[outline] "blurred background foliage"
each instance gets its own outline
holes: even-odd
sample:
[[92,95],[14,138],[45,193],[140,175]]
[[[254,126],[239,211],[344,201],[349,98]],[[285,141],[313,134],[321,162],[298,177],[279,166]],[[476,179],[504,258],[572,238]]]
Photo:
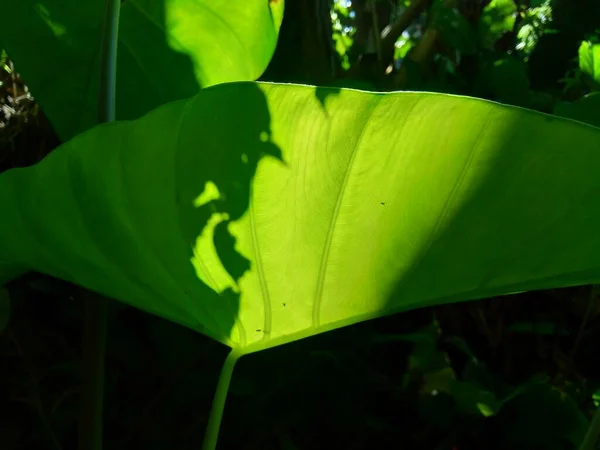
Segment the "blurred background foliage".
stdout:
[[[506,449],[576,449],[600,400],[600,369],[597,360],[600,331],[600,298],[593,286],[533,292],[414,311],[345,328],[243,358],[237,367],[226,410],[219,448],[244,450],[395,449],[435,450]],[[277,51],[261,80],[383,91],[399,90],[432,91],[480,97],[600,125],[600,1],[592,0],[287,0]],[[106,408],[106,449],[132,449],[199,449],[218,374],[227,349],[191,331],[123,305],[112,304],[109,319]],[[79,402],[82,310],[77,287],[33,272],[13,282],[0,298],[2,311],[10,311],[10,320],[0,335],[0,450],[75,449]],[[0,57],[0,171],[35,164],[60,143],[12,61],[3,51]]]

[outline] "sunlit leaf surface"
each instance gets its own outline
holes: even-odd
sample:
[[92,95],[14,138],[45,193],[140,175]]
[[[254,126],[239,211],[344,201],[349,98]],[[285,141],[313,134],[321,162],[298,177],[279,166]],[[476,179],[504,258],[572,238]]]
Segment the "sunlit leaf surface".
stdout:
[[167,104],[136,121],[103,125],[73,139],[35,167],[11,170],[0,176],[0,262],[4,281],[23,270],[33,269],[69,280],[200,331],[243,352],[254,351],[382,315],[435,304],[545,288],[600,282],[600,176],[600,129],[582,123],[471,98],[429,93],[370,93],[348,90],[317,90],[307,86],[235,83],[208,88],[189,100]]
[[[125,0],[121,7],[118,57],[117,119],[135,119],[166,102],[186,98],[196,94],[199,88],[225,82],[257,79],[266,68],[274,51],[283,12],[283,0],[246,0],[240,3],[227,0]],[[0,17],[8,18],[0,29],[0,47],[5,49],[62,139],[66,140],[96,124],[99,89],[101,37],[105,0],[20,0],[0,2]]]

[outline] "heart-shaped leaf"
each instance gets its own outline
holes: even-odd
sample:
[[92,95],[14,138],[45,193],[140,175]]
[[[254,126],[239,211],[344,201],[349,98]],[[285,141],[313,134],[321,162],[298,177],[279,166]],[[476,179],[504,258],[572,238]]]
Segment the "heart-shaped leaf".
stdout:
[[[225,0],[124,0],[121,9],[119,33],[117,91],[117,119],[134,119],[167,102],[195,95],[199,88],[225,82],[257,79],[266,68],[274,51],[283,12],[283,0],[247,0],[240,2]],[[66,140],[96,124],[98,107],[101,39],[105,0],[0,0],[0,16],[8,18],[0,29],[0,48],[4,47],[62,139]]]
[[208,334],[244,354],[378,316],[430,305],[538,289],[600,282],[600,177],[600,129],[577,122],[477,99],[430,93],[371,93],[349,90],[317,90],[306,86],[245,83],[231,83],[206,89],[190,100],[167,104],[136,121],[102,125],[70,141],[34,167],[12,170],[0,176],[0,259],[6,279],[24,270],[33,269],[74,282]]

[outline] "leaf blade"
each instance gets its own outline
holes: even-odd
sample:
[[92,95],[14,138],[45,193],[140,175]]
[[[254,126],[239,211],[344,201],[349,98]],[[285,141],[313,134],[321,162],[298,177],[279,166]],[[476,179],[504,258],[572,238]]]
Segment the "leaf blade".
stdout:
[[[434,93],[370,93],[344,89],[321,104],[312,87],[258,83],[231,83],[203,90],[193,99],[166,105],[136,121],[99,127],[71,141],[36,167],[8,172],[0,177],[0,206],[10,219],[0,224],[0,258],[14,265],[50,272],[198,330],[247,354],[363,320],[420,307],[529,290],[595,283],[600,279],[600,238],[597,233],[600,154],[600,128],[483,100]],[[23,207],[48,255],[52,248],[60,256],[45,260],[14,210]],[[74,195],[64,161],[72,159],[83,167],[75,185],[80,205],[59,200]],[[199,257],[214,281],[200,277],[193,267]],[[115,200],[121,188],[127,190],[127,202]],[[87,215],[87,229],[77,215]],[[106,191],[106,180],[116,183]]]
[[[193,96],[201,88],[224,82],[254,80],[264,71],[274,51],[283,10],[283,1],[273,2],[253,0],[244,3],[243,7],[224,0],[129,0],[122,5],[119,32],[117,88],[117,120],[135,119],[164,103]],[[99,57],[104,1],[93,0],[82,3],[75,0],[47,0],[43,2],[25,0],[17,2],[0,1],[0,14],[12,20],[0,30],[0,46],[6,49],[25,81],[51,121],[61,139],[65,141],[96,124],[99,86]]]

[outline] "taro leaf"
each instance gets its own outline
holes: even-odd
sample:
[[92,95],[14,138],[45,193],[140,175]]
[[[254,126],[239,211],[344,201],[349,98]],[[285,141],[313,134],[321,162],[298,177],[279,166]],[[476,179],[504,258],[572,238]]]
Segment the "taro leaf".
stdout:
[[[117,119],[134,119],[167,102],[194,96],[200,88],[224,82],[257,79],[265,69],[274,51],[283,12],[283,0],[246,0],[242,2],[227,0],[126,0],[121,7],[118,54]],[[97,123],[100,62],[100,42],[105,0],[0,0],[0,17],[10,18],[0,28],[0,48],[4,47],[63,141]]]
[[440,94],[408,92],[381,94],[342,89],[319,102],[313,87],[245,82],[220,85],[203,90],[191,100],[169,103],[136,121],[101,125],[65,144],[36,166],[11,170],[0,175],[0,262],[0,279],[31,269],[62,278],[206,333],[245,354],[379,316],[425,306],[519,292],[600,282],[600,176],[600,129],[582,123],[478,99]]

